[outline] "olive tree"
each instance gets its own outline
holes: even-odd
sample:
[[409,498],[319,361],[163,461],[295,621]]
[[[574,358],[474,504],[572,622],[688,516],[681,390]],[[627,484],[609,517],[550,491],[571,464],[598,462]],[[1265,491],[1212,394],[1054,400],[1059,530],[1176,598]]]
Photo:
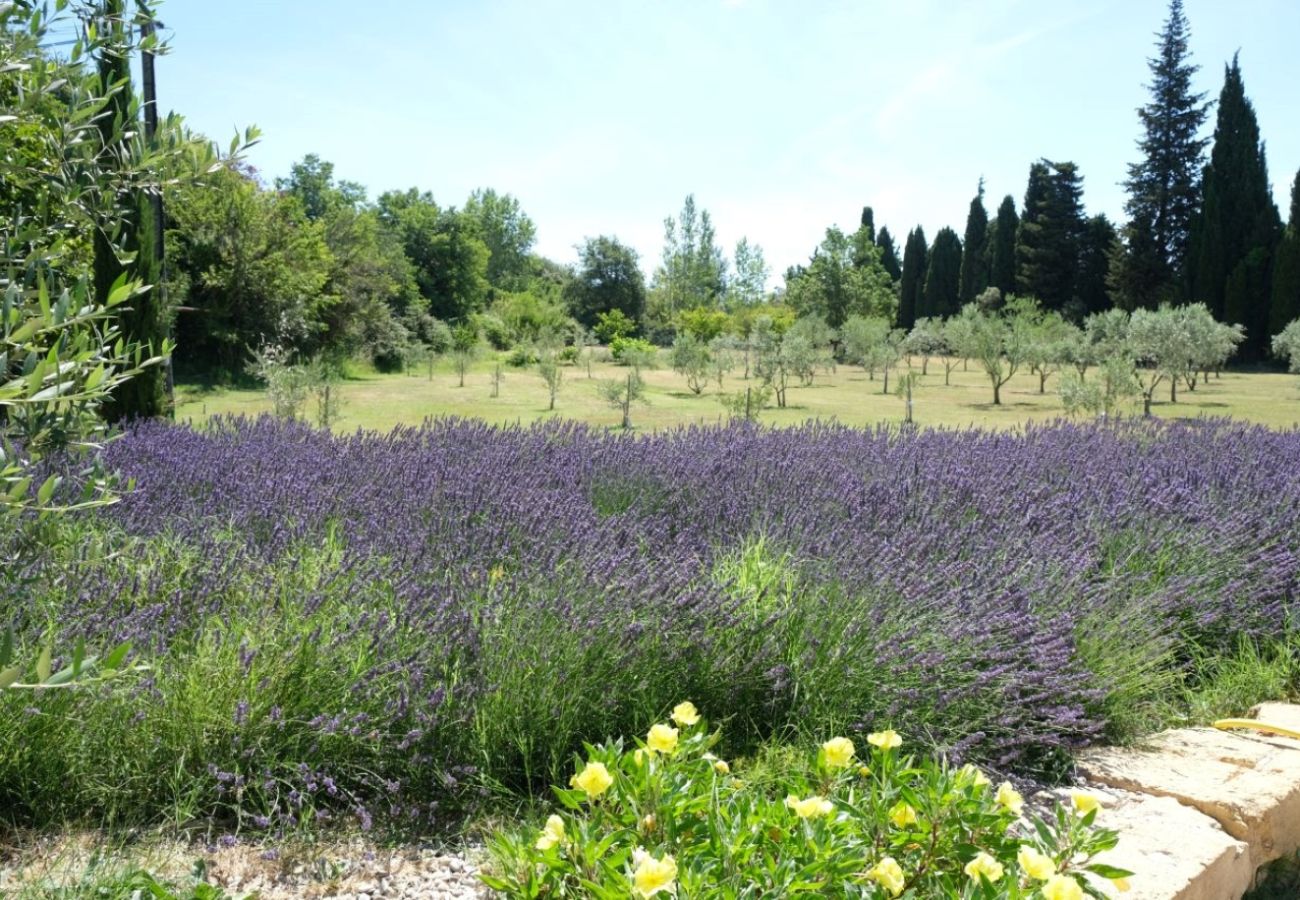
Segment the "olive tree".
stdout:
[[1085,381],[1084,375],[1076,371],[1067,372],[1062,375],[1059,390],[1067,415],[1090,413],[1102,419],[1113,417],[1125,403],[1130,402],[1142,393],[1142,388],[1137,376],[1132,359],[1119,354],[1113,354],[1099,361],[1093,379]]
[[1138,309],[1131,314],[1129,326],[1129,339],[1134,357],[1140,367],[1140,380],[1145,416],[1150,416],[1155,391],[1161,382],[1167,380],[1171,382],[1171,401],[1176,400],[1176,388],[1172,385],[1187,369],[1194,352],[1191,334],[1183,317],[1166,304],[1156,310]]
[[[121,318],[154,287],[138,277],[131,245],[141,197],[161,191],[164,184],[192,181],[221,164],[212,147],[185,134],[178,120],[170,117],[151,140],[140,136],[133,115],[113,114],[128,87],[124,80],[101,79],[88,63],[96,59],[129,58],[139,49],[134,30],[119,21],[110,28],[90,20],[105,11],[96,7],[56,5],[0,2],[0,141],[0,193],[6,213],[0,219],[0,481],[0,530],[23,526],[54,512],[67,512],[114,502],[114,484],[95,465],[94,449],[108,436],[100,414],[116,390],[161,361],[172,349],[165,340],[147,349],[125,337]],[[17,663],[23,649],[8,629],[0,637],[0,687],[66,688],[117,673],[123,668],[131,646],[123,643],[98,659],[79,641],[62,671],[52,671],[54,634],[48,630],[33,664]],[[124,262],[123,270],[96,291],[88,247],[97,241]],[[55,29],[74,35],[57,58],[43,51]],[[81,485],[60,490],[62,472],[75,472]],[[254,139],[250,131],[231,145],[231,158]],[[0,560],[0,574],[20,561]],[[139,109],[134,102],[125,105],[129,114]],[[80,457],[91,465],[68,465]],[[161,49],[149,38],[151,53]]]
[[711,374],[710,364],[711,360],[709,346],[692,333],[684,333],[677,336],[671,349],[671,365],[675,372],[684,376],[691,391],[695,394],[701,394]]
[[630,411],[634,403],[646,404],[645,385],[637,369],[630,369],[625,378],[603,380],[598,386],[598,392],[608,405],[621,411],[622,418],[621,426],[625,431],[632,428]]
[[1288,362],[1290,371],[1294,373],[1300,373],[1300,318],[1288,324],[1272,341],[1272,350],[1274,355]]
[[968,345],[969,354],[983,369],[993,388],[993,405],[1001,405],[1001,389],[1019,370],[1029,363],[1033,342],[1034,320],[1026,302],[1019,305],[1011,298],[1002,311],[992,312],[977,307],[971,318],[971,332]]
[[926,317],[918,320],[903,340],[901,346],[903,354],[909,358],[916,356],[921,357],[920,375],[927,375],[929,357],[943,353],[946,347],[943,335],[943,320],[931,317]]

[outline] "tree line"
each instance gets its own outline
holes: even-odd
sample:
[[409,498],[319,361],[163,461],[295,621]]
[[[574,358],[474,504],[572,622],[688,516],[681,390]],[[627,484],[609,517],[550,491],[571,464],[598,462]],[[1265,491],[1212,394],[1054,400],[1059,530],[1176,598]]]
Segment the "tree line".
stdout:
[[[561,265],[534,252],[536,226],[515,197],[491,188],[476,189],[459,207],[440,202],[419,186],[369,197],[364,186],[336,177],[332,164],[310,153],[270,184],[248,166],[219,166],[198,179],[160,178],[157,188],[134,191],[113,244],[91,231],[74,244],[101,303],[123,273],[157,288],[140,294],[119,318],[127,339],[144,347],[162,348],[175,337],[174,366],[184,377],[239,378],[255,359],[335,360],[360,356],[386,371],[410,367],[437,354],[469,354],[482,344],[497,348],[589,345],[602,319],[616,313],[627,321],[618,337],[664,346],[709,332],[745,341],[759,319],[771,320],[774,335],[794,319],[814,319],[809,334],[843,333],[850,320],[865,319],[910,336],[919,323],[950,321],[976,302],[985,315],[1006,309],[1013,298],[1031,298],[1040,312],[1082,329],[1090,317],[1115,309],[1127,312],[1202,304],[1214,320],[1244,328],[1235,359],[1257,361],[1300,312],[1300,175],[1295,185],[1286,228],[1270,196],[1264,148],[1237,57],[1227,64],[1212,137],[1201,134],[1212,107],[1193,90],[1188,25],[1180,0],[1173,0],[1151,63],[1150,101],[1140,109],[1140,157],[1129,169],[1126,224],[1085,213],[1082,172],[1072,161],[1040,159],[1030,165],[1023,202],[1005,196],[990,216],[982,181],[971,199],[964,231],[942,227],[931,242],[918,226],[899,244],[866,206],[853,233],[830,227],[806,263],[787,269],[781,288],[768,290],[769,270],[760,246],[742,237],[729,255],[719,245],[709,212],[688,195],[679,213],[665,219],[663,254],[647,280],[636,251],[613,235],[590,236],[579,245],[576,265]],[[94,72],[107,89],[115,121],[132,122],[142,114],[125,54],[102,53],[92,59],[57,64]],[[112,418],[165,413],[164,373],[160,367],[116,394],[106,408]],[[128,0],[87,3],[87,19],[121,31],[148,19],[147,5]],[[38,178],[21,178],[0,187],[15,209],[40,209],[42,187]],[[158,252],[152,197],[161,194],[165,211],[164,254]],[[0,131],[6,150],[23,151],[31,128]],[[128,162],[140,150],[119,136],[107,157]]]
[[333,180],[332,165],[310,155],[267,190],[249,173],[229,173],[176,199],[169,236],[180,341],[185,359],[201,369],[237,370],[249,344],[270,340],[305,352],[364,353],[382,368],[399,368],[408,357],[447,349],[449,327],[470,327],[495,348],[536,340],[540,333],[588,333],[602,314],[617,310],[634,324],[638,336],[664,346],[671,343],[691,317],[755,307],[784,307],[838,329],[852,316],[885,318],[907,333],[922,319],[948,319],[993,288],[1000,297],[1034,297],[1042,309],[1078,326],[1093,314],[1202,303],[1216,320],[1245,328],[1235,359],[1253,362],[1266,356],[1270,339],[1300,315],[1300,174],[1295,185],[1287,228],[1271,199],[1264,149],[1237,57],[1226,66],[1213,138],[1201,134],[1212,106],[1191,87],[1190,27],[1180,0],[1173,0],[1150,63],[1150,101],[1139,110],[1139,159],[1129,167],[1125,224],[1085,212],[1083,174],[1073,161],[1041,159],[1031,163],[1022,202],[1006,195],[990,214],[982,181],[971,200],[963,232],[945,226],[930,240],[919,225],[899,243],[866,206],[854,233],[830,227],[807,263],[786,270],[783,288],[770,292],[762,248],[743,238],[729,257],[718,244],[709,212],[688,195],[679,214],[665,220],[663,253],[647,284],[636,251],[609,234],[588,238],[579,246],[577,265],[566,267],[532,253],[535,226],[513,197],[488,189],[475,192],[461,208],[440,205],[425,191],[388,192],[369,203],[361,186]]

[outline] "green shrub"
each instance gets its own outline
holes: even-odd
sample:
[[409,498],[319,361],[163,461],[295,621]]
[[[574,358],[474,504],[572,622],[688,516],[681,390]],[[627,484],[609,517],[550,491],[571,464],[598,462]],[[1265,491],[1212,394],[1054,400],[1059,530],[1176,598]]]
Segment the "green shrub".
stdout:
[[507,364],[512,367],[521,368],[535,364],[538,360],[536,353],[531,348],[520,346],[513,349],[506,359]]
[[499,351],[510,350],[514,345],[514,339],[510,329],[500,318],[491,314],[481,314],[476,317],[477,326],[483,337],[492,348]]
[[612,898],[684,895],[697,900],[813,893],[822,897],[887,898],[1038,898],[1042,900],[1083,900],[1086,871],[1113,881],[1123,891],[1129,872],[1094,862],[1096,855],[1117,845],[1116,832],[1094,826],[1101,804],[1092,794],[1074,792],[1070,809],[1057,803],[1047,817],[1023,816],[1024,799],[1007,781],[995,789],[978,767],[955,767],[899,754],[902,739],[891,730],[868,734],[865,756],[847,737],[830,738],[811,758],[785,757],[790,764],[751,781],[709,752],[721,735],[706,728],[693,704],[686,701],[672,710],[672,724],[657,724],[629,751],[622,741],[587,747],[567,788],[554,789],[564,810],[549,816],[540,833],[498,832],[489,843],[495,867],[482,878],[490,887],[514,898],[581,896]]
[[559,362],[566,365],[576,365],[582,348],[571,345],[565,347],[559,351],[558,356]]
[[638,353],[653,355],[657,349],[652,343],[644,339],[625,337],[618,337],[610,342],[609,347],[612,358],[619,363],[624,362],[629,354]]
[[599,340],[611,345],[619,338],[627,337],[635,333],[638,325],[620,309],[611,309],[598,315],[596,324],[593,328],[593,332]]

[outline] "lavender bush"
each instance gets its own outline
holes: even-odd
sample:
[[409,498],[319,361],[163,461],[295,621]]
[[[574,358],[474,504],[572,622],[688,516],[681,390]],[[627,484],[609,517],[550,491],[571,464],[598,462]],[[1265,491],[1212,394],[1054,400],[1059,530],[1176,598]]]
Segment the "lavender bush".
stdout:
[[224,420],[201,430],[147,423],[108,447],[106,463],[137,483],[124,501],[80,525],[42,523],[44,553],[0,581],[23,640],[35,641],[53,617],[63,638],[102,647],[128,639],[153,670],[125,690],[0,699],[0,806],[19,819],[96,813],[128,820],[214,816],[240,829],[294,829],[339,816],[424,826],[452,823],[487,793],[539,790],[559,776],[580,741],[638,732],[683,696],[727,714],[727,754],[743,753],[774,735],[863,732],[893,726],[954,757],[1044,777],[1061,773],[1072,749],[1147,726],[1171,686],[1195,677],[1196,660],[1248,639],[1286,640],[1300,580],[1300,435],[1223,422],[1030,427],[1022,433],[862,431],[833,426],[697,428],[629,439],[566,423],[502,429],[466,420],[339,438],[301,424],[267,420]]

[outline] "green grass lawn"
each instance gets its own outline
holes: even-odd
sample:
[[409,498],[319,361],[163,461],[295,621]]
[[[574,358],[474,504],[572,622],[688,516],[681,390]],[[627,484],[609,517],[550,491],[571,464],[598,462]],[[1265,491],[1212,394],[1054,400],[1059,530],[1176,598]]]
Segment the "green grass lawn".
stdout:
[[[432,372],[393,375],[359,374],[342,383],[343,408],[338,430],[370,429],[387,430],[398,424],[417,424],[429,416],[472,416],[496,423],[528,423],[557,416],[617,428],[621,414],[604,403],[597,390],[601,379],[624,378],[628,369],[597,361],[589,379],[585,367],[566,367],[555,410],[549,412],[546,386],[533,368],[517,369],[502,365],[504,378],[499,397],[491,397],[491,372],[496,356],[478,361],[461,388],[449,362],[441,362]],[[921,426],[1012,428],[1032,420],[1050,420],[1063,415],[1055,374],[1040,395],[1037,375],[1018,373],[1002,390],[1003,405],[994,407],[988,378],[972,364],[966,372],[959,365],[945,386],[943,366],[934,359],[914,397],[914,419]],[[1300,426],[1300,377],[1285,374],[1227,372],[1190,392],[1180,389],[1177,404],[1170,404],[1167,382],[1158,387],[1154,415],[1164,418],[1228,416],[1276,427]],[[859,367],[839,366],[836,372],[819,374],[813,386],[789,388],[787,408],[764,410],[762,422],[788,426],[811,419],[832,420],[856,426],[902,422],[905,403],[892,393],[882,394],[880,376],[872,381]],[[688,424],[721,422],[727,418],[714,383],[698,396],[688,389],[685,378],[666,368],[646,372],[648,404],[634,408],[631,419],[637,429],[659,429]],[[225,414],[256,414],[270,410],[263,391],[229,389],[206,390],[183,384],[178,391],[177,419],[190,422]],[[725,392],[743,391],[749,383],[737,372],[725,379]],[[1130,411],[1140,415],[1140,403]]]

